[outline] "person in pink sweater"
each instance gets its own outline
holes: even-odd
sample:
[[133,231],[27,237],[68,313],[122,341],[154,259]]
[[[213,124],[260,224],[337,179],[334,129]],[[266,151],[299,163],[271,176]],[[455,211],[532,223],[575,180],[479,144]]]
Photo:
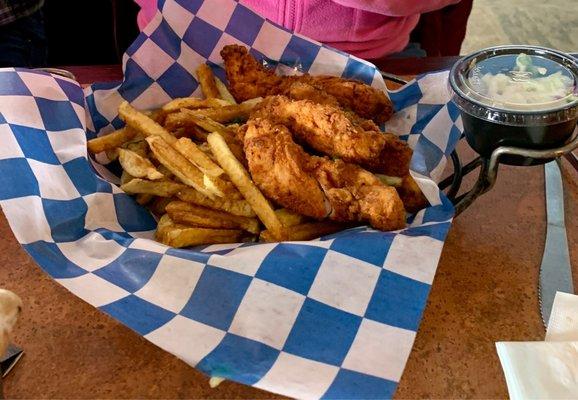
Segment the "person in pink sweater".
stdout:
[[[417,26],[421,14],[437,10],[460,2],[460,0],[239,0],[264,17],[288,29],[364,59],[375,59],[401,52],[408,46],[411,31]],[[134,0],[142,7],[137,19],[140,30],[154,17],[156,9],[156,0]]]

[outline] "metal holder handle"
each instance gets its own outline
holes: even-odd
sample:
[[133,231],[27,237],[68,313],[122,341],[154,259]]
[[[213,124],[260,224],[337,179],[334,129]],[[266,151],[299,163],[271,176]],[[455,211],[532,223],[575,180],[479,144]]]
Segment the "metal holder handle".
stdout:
[[383,71],[379,71],[383,79],[389,81],[396,83],[396,84],[405,85],[409,82],[403,78],[397,75],[389,73]]
[[[494,150],[489,158],[478,157],[463,167],[456,152],[452,152],[451,157],[454,167],[454,174],[439,183],[439,187],[443,190],[449,187],[447,194],[448,198],[454,203],[455,209],[455,215],[457,216],[472,204],[477,198],[491,189],[495,184],[497,177],[500,158],[507,156],[516,156],[537,159],[557,159],[563,156],[567,158],[574,167],[578,169],[578,160],[572,151],[578,148],[578,135],[575,135],[571,142],[562,147],[544,150],[536,150],[505,146],[499,147]],[[463,177],[474,170],[474,169],[480,166],[479,176],[473,188],[468,192],[460,196],[456,197],[461,185]]]

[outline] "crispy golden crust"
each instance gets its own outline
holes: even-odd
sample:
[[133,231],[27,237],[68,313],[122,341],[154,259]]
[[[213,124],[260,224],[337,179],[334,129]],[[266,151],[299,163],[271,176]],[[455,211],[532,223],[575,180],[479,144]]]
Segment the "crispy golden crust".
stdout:
[[253,112],[253,117],[273,118],[290,128],[299,141],[322,153],[359,165],[373,172],[402,177],[408,174],[412,151],[407,144],[392,134],[384,134],[372,121],[363,119],[346,112],[333,105],[320,104],[307,100],[291,100],[283,96],[272,96],[265,99]]
[[336,107],[340,106],[336,98],[321,90],[307,83],[297,81],[290,85],[285,94],[290,98],[294,100],[310,100],[316,103],[320,104],[331,105]]
[[310,84],[324,91],[337,99],[342,107],[352,110],[361,117],[373,120],[378,123],[382,123],[390,119],[393,114],[393,106],[391,102],[383,92],[372,87],[362,82],[354,80],[347,80],[342,78],[331,76],[311,76],[307,75],[305,81]]
[[250,172],[254,182],[269,198],[289,209],[317,219],[328,217],[336,221],[368,221],[374,228],[382,230],[395,230],[405,226],[405,211],[402,202],[394,188],[387,187],[371,173],[354,164],[308,155],[292,138],[291,133],[286,126],[277,124],[265,118],[250,119],[244,129],[244,144]]
[[399,229],[405,227],[405,211],[404,206],[395,189],[385,185],[371,173],[354,164],[346,163],[340,160],[334,161],[317,158],[318,165],[314,172],[316,178],[323,188],[332,208],[331,219],[339,221],[367,221],[376,229],[387,231]]
[[309,173],[308,156],[301,147],[294,143],[287,128],[281,125],[275,125],[267,120],[256,119],[248,122],[246,126],[244,138],[244,146],[249,169],[254,182],[267,196],[279,204],[301,214],[318,219],[325,218],[329,212],[329,206],[318,183]]
[[245,47],[237,45],[230,45],[223,47],[220,53],[225,63],[226,73],[230,91],[237,101],[240,102],[257,97],[264,97],[276,91],[278,86],[282,83],[283,79],[275,75],[274,72],[267,69],[253,57],[250,55]]
[[424,208],[428,205],[428,201],[422,193],[414,179],[409,174],[404,177],[403,178],[401,186],[396,188],[399,195],[402,200],[404,205],[408,212],[414,213]]
[[379,156],[377,158],[364,160],[359,163],[367,169],[376,173],[380,173],[391,176],[403,177],[409,173],[409,167],[413,152],[406,142],[401,140],[393,134],[385,133],[383,136],[385,140]]
[[[243,142],[250,172],[255,183],[270,199],[283,206],[304,215],[318,219],[329,218],[336,221],[351,222],[368,221],[373,227],[383,230],[395,230],[405,226],[405,208],[395,188],[386,186],[367,169],[392,176],[407,176],[412,150],[394,135],[382,133],[376,124],[387,120],[392,114],[391,103],[385,94],[361,82],[328,76],[277,76],[252,57],[243,46],[230,45],[223,48],[222,53],[231,92],[238,102],[257,97],[267,97],[254,111],[246,125],[238,129],[237,136]],[[332,156],[338,160],[309,155],[294,140],[318,152]]]
[[[313,76],[306,74],[299,76],[276,76],[273,71],[267,69],[250,54],[245,47],[237,45],[229,45],[222,48],[221,55],[225,63],[225,67],[232,94],[237,101],[243,101],[255,97],[279,94],[284,94],[291,97],[292,86],[295,82],[306,84],[322,93],[326,100],[332,97],[343,107],[351,110],[363,118],[371,119],[379,123],[387,121],[393,113],[392,103],[383,92],[372,87],[360,81],[346,79],[330,76]],[[307,96],[314,95],[317,99],[320,94],[309,91]],[[296,97],[300,98],[310,98],[312,97]]]

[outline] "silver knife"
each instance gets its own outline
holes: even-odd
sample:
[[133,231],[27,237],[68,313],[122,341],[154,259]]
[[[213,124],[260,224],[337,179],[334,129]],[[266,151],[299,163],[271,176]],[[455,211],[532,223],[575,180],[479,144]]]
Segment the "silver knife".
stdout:
[[574,292],[568,244],[564,219],[564,204],[563,185],[559,159],[545,164],[545,182],[547,217],[547,227],[545,247],[540,270],[539,285],[539,299],[542,319],[546,327],[549,320],[556,292],[559,291],[573,294]]

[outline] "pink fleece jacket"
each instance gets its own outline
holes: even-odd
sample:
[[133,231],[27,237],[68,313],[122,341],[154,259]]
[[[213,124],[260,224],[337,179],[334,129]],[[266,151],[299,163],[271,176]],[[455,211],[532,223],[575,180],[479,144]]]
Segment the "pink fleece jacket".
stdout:
[[[418,23],[420,14],[436,10],[458,2],[461,0],[239,0],[261,15],[291,30],[364,59],[374,59],[401,51],[407,46],[411,32]],[[153,18],[156,7],[156,0],[134,0],[142,7],[138,17],[138,24],[141,29]]]

